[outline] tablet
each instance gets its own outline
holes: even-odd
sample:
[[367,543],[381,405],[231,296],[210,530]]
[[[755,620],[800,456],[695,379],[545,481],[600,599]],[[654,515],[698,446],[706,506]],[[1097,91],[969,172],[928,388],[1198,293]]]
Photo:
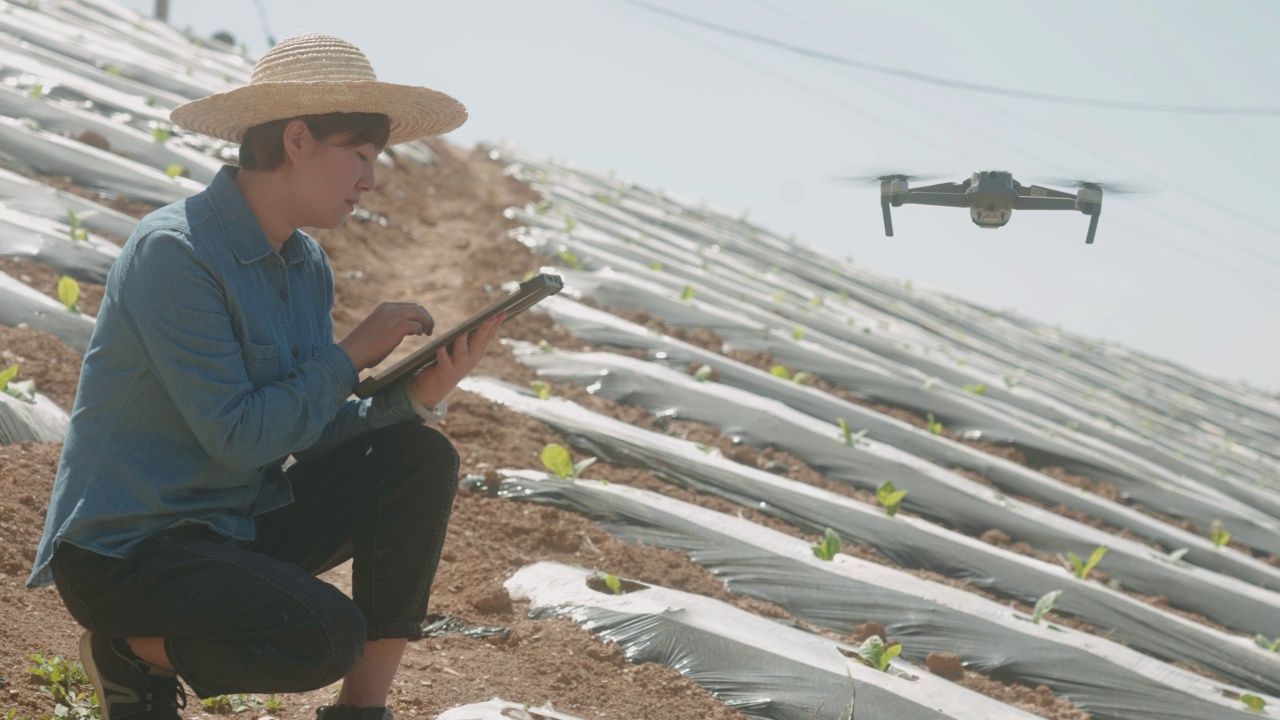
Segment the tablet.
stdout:
[[503,311],[507,313],[504,323],[545,298],[560,291],[563,287],[562,277],[544,273],[536,275],[521,283],[516,291],[494,302],[449,331],[401,360],[386,370],[361,381],[353,391],[358,398],[366,398],[378,394],[400,379],[418,372],[437,363],[437,350],[442,347],[451,348],[455,340],[464,333],[470,337],[485,320]]

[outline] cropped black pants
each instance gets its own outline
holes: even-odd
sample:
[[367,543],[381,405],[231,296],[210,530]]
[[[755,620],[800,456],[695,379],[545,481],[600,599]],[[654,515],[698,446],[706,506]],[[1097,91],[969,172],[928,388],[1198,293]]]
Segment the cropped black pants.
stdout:
[[[316,458],[295,464],[287,470],[296,502],[256,517],[256,539],[238,543],[201,526],[184,526],[145,539],[126,559],[110,558],[63,543],[51,562],[56,586],[74,619],[92,632],[108,637],[163,637],[169,661],[200,698],[233,693],[299,692],[323,687],[343,678],[362,654],[366,640],[393,638],[419,639],[457,487],[458,455],[449,441],[435,429],[413,423],[403,423],[366,434]],[[352,559],[353,598],[314,576]]]

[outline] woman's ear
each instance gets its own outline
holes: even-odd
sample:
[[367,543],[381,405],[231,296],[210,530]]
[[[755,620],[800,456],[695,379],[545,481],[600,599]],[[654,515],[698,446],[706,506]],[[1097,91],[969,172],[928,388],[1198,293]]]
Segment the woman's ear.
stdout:
[[304,120],[294,118],[287,123],[282,134],[282,140],[284,147],[284,154],[286,162],[290,164],[296,164],[298,160],[310,151],[310,147],[314,140]]

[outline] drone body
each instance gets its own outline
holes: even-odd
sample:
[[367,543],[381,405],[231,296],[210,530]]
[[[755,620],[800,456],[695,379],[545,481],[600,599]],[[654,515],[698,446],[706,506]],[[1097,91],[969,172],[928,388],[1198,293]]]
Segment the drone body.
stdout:
[[1091,216],[1086,243],[1093,243],[1101,210],[1102,188],[1101,183],[1077,182],[1078,192],[1071,193],[1033,185],[1023,186],[1006,171],[984,170],[959,183],[942,183],[913,188],[909,187],[910,175],[888,175],[877,177],[881,184],[881,200],[886,236],[893,236],[890,208],[908,204],[919,204],[969,208],[972,221],[982,228],[998,228],[1007,224],[1014,210],[1075,210]]

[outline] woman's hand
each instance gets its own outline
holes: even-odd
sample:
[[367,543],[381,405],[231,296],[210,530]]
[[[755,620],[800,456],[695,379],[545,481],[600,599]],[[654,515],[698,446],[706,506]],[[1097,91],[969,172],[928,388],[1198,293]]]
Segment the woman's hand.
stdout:
[[479,362],[506,316],[504,311],[486,321],[468,338],[466,334],[461,335],[447,352],[445,347],[438,350],[436,364],[425,369],[416,376],[412,385],[412,391],[419,402],[426,408],[434,408]]
[[383,360],[409,335],[431,334],[434,328],[434,319],[422,306],[413,303],[385,302],[379,306],[338,343],[349,354],[358,371],[375,366]]

